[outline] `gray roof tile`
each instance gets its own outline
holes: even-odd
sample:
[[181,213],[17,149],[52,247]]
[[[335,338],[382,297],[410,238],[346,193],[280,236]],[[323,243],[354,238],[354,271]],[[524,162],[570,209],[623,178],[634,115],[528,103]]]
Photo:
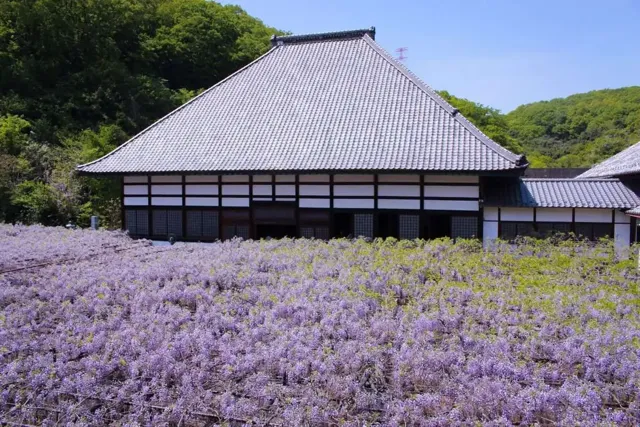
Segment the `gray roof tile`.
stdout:
[[636,194],[617,179],[521,179],[508,182],[502,180],[500,184],[496,182],[486,188],[485,206],[518,207],[582,208],[594,208],[627,209],[640,205],[640,198]]
[[592,168],[578,176],[578,178],[612,177],[634,174],[640,174],[640,142],[639,142],[596,165]]
[[637,216],[635,217],[640,217],[640,206],[636,206],[636,207],[632,209],[625,212],[628,215]]
[[431,89],[377,45],[372,38],[373,29],[339,33],[275,38],[269,52],[162,119],[101,159],[77,167],[83,173],[227,172],[351,170],[499,171],[525,168],[525,157],[513,154],[488,138]]

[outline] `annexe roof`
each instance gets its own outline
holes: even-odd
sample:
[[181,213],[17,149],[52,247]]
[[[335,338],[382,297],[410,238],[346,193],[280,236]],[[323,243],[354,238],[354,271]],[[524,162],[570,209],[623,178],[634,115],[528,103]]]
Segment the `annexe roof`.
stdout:
[[495,171],[524,170],[527,165],[525,157],[513,154],[487,137],[442,98],[377,45],[374,40],[374,29],[300,36],[275,37],[271,40],[274,47],[262,56],[157,122],[112,152],[97,160],[77,167],[79,173],[100,174],[205,172],[346,171],[368,170],[391,171]]
[[640,206],[638,206],[634,208],[625,212],[628,215],[636,217],[640,217]]
[[614,177],[635,174],[640,174],[640,141],[626,149],[596,165],[592,168],[578,176],[579,179],[585,178],[606,177]]
[[640,205],[640,197],[617,179],[521,179],[499,185],[493,185],[487,189],[487,193],[485,200],[485,206],[502,207],[530,207],[553,208],[591,208],[630,209]]

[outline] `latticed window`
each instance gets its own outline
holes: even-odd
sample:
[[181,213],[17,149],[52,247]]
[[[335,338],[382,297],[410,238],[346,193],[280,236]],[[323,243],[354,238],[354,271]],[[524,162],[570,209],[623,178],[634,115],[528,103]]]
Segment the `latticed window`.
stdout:
[[149,232],[148,211],[139,209],[125,209],[125,229],[128,230],[131,235],[143,236],[147,236]]
[[309,238],[313,238],[325,240],[329,240],[329,227],[325,226],[304,226],[300,227],[300,237]]
[[202,211],[202,233],[203,237],[219,238],[219,213],[215,211]]
[[155,210],[152,212],[153,220],[152,218],[153,230],[153,235],[158,236],[165,236],[168,234],[167,227],[167,210]]
[[223,239],[228,240],[226,239],[231,239],[235,237],[240,237],[244,239],[249,239],[250,233],[250,229],[249,225],[225,225],[223,228]]
[[571,223],[537,223],[537,228],[538,234],[542,237],[547,237],[559,233],[566,234],[571,231]]
[[611,237],[613,236],[613,228],[612,224],[606,223],[576,223],[575,225],[576,235],[583,238],[594,241],[600,239],[600,238]]
[[535,232],[534,226],[533,222],[501,222],[500,227],[501,229],[500,234],[500,238],[507,240],[512,240],[519,236],[533,236]]
[[240,237],[244,239],[250,239],[250,230],[251,230],[249,221],[250,217],[248,209],[234,209],[230,210],[222,210],[222,236],[223,240],[231,239],[235,237]]
[[353,218],[354,230],[354,236],[357,237],[361,236],[366,237],[373,238],[373,214],[354,214]]
[[187,213],[187,221],[186,225],[187,231],[187,237],[194,238],[199,238],[214,239],[218,238],[219,215],[217,211],[197,210],[189,210]]
[[419,215],[399,215],[399,232],[398,234],[400,239],[415,239],[419,237],[420,223],[419,219]]
[[451,234],[452,238],[473,238],[478,236],[478,218],[471,216],[453,216],[451,219]]
[[306,238],[313,238],[325,240],[329,240],[329,227],[330,217],[328,212],[324,211],[304,210],[305,209],[299,211],[300,236]]
[[182,237],[182,210],[177,210],[155,209],[152,212],[152,228],[153,232],[152,235],[157,236],[171,236]]

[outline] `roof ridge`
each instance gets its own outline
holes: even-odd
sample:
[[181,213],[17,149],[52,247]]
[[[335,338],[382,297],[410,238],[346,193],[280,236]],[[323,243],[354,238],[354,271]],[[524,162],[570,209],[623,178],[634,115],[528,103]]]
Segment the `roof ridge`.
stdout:
[[361,29],[333,32],[317,33],[283,36],[278,36],[274,34],[271,38],[272,47],[274,47],[286,44],[305,43],[330,40],[341,40],[346,39],[361,38],[368,34],[373,39],[375,39],[375,28],[373,26],[367,29]]
[[612,182],[616,182],[621,181],[617,178],[601,178],[597,177],[589,178],[580,178],[576,177],[572,178],[531,178],[523,177],[522,180],[527,182],[534,181],[542,181],[551,182],[558,181],[567,182],[565,181],[572,182],[592,182],[597,181]]
[[275,50],[273,47],[257,58],[218,82],[201,93],[155,121],[150,125],[110,152],[99,158],[89,162],[76,166],[75,170],[80,170],[83,168],[91,165],[109,157],[123,148],[133,142],[153,128],[160,124],[165,120],[198,100],[228,80],[244,71],[252,65],[258,62],[267,56]]
[[[419,88],[427,94],[465,128],[490,149],[500,156],[507,160],[512,161],[518,166],[524,166],[520,163],[527,160],[525,156],[513,153],[492,140],[461,114],[459,114],[459,110],[451,105],[434,90],[406,67],[394,59],[385,49],[380,46],[372,39],[368,40],[365,36],[363,39],[380,55]],[[523,164],[528,165],[528,163]]]
[[[612,176],[616,175],[620,176],[628,174],[633,174],[637,173],[636,170],[628,171],[628,165],[616,166],[616,165],[625,155],[625,153],[635,152],[640,146],[640,141],[629,146],[617,153],[595,164],[589,169],[578,176],[579,177],[584,176],[585,178],[603,176]],[[616,172],[621,169],[623,170],[627,169],[627,172],[617,173]],[[635,164],[640,166],[640,162],[636,161]],[[608,170],[605,168],[611,168]],[[606,169],[603,171],[600,169]]]

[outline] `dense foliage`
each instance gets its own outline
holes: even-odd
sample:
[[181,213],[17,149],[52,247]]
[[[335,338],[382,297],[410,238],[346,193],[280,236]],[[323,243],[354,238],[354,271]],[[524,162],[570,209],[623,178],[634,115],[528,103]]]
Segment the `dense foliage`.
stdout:
[[494,109],[441,92],[441,95],[461,111],[465,116],[494,140],[509,149],[517,153],[524,152],[533,167],[589,167],[640,141],[640,86],[610,90],[600,90],[552,100],[523,105],[505,115]]
[[[73,174],[74,166],[102,156],[179,105],[254,59],[269,48],[269,36],[280,32],[267,26],[238,7],[205,0],[5,0],[0,2],[0,221],[64,225],[69,219],[86,226],[91,214],[100,214],[105,225],[119,226],[118,188],[114,180],[79,178]],[[494,109],[442,92],[443,96],[493,139],[514,152],[526,153],[533,166],[589,166],[640,140],[640,86],[616,90],[598,91],[556,100],[525,105],[506,115]]]
[[153,247],[129,241],[122,234],[32,227],[1,226],[0,270],[15,269],[20,258],[30,257],[28,265],[49,263],[40,267],[0,274],[0,419],[22,424],[143,425],[264,424],[283,425],[571,425],[637,425],[640,421],[640,291],[634,261],[615,262],[609,245],[594,247],[578,243],[525,242],[518,246],[500,245],[488,253],[474,241],[337,241],[289,240]]
[[592,91],[563,98],[523,105],[506,115],[506,120],[514,138],[522,143],[526,150],[536,154],[536,158],[541,164],[559,167],[589,167],[640,141],[640,85],[621,89]]
[[111,181],[79,180],[71,174],[76,164],[90,161],[106,153],[203,89],[212,85],[268,50],[270,36],[278,31],[263,24],[236,6],[224,6],[212,1],[198,0],[5,0],[0,3],[0,220],[62,224],[71,218],[85,224],[90,213],[100,213],[108,222],[119,215],[112,214],[113,198],[119,194]]

